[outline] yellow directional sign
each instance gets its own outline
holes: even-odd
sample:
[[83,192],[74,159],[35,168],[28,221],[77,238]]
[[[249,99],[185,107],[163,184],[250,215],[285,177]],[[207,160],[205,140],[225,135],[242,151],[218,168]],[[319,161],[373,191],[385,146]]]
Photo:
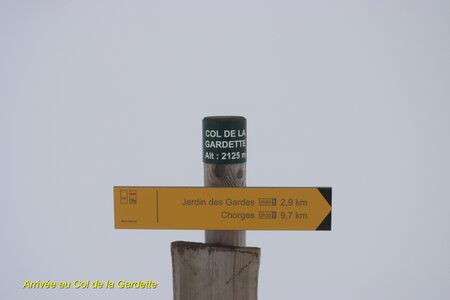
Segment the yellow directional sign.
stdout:
[[120,229],[191,229],[214,230],[331,230],[331,188],[271,187],[216,188],[212,187],[114,187],[115,228]]

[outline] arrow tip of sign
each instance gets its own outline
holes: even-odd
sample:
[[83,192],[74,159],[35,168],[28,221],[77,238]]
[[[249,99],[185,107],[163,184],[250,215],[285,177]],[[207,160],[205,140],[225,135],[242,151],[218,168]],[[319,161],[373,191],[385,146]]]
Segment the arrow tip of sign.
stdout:
[[331,231],[331,210],[327,216],[326,216],[322,222],[316,229],[318,231]]
[[318,190],[326,201],[327,201],[330,206],[332,206],[332,188],[330,187],[320,187],[322,188],[318,188]]

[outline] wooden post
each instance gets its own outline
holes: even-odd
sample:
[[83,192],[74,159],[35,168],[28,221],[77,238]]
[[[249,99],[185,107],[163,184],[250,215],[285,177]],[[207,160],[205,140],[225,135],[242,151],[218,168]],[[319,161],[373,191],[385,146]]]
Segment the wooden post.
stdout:
[[[204,160],[204,187],[242,187],[246,186],[246,160],[239,156],[239,161],[244,161],[240,163],[222,163],[220,152],[218,159]],[[203,131],[213,128],[219,128],[224,130],[217,132],[217,139],[227,140],[224,132],[226,127],[229,131],[235,129],[234,133],[236,137],[236,128],[246,130],[246,118],[237,116],[219,116],[215,117],[206,117],[203,121]],[[235,231],[227,230],[215,231],[205,230],[205,243],[210,244],[216,244],[229,246],[246,247],[246,235],[245,231]],[[204,131],[204,142],[209,138]],[[246,156],[246,146],[245,144],[243,152]],[[246,131],[243,139],[246,141]],[[214,140],[215,136],[210,138]],[[208,135],[213,135],[212,132]]]
[[[246,163],[234,164],[208,164],[204,163],[204,187],[242,187],[246,186]],[[215,244],[231,246],[244,247],[246,246],[246,230],[241,230],[237,231],[231,230],[205,230],[205,243],[210,244]]]
[[230,247],[188,242],[173,242],[171,246],[173,270],[173,278],[174,300],[257,300],[258,275],[259,267],[260,249],[248,247]]
[[[244,230],[205,230],[205,244],[185,242],[173,242],[171,246],[173,270],[173,278],[174,300],[257,300],[258,277],[260,258],[260,248],[246,247],[246,235]],[[235,132],[237,136],[243,138],[245,142],[237,143],[240,152],[235,152],[238,161],[234,163],[214,163],[214,159],[205,161],[204,168],[204,186],[209,187],[242,187],[246,185],[246,146],[245,117],[208,117],[203,120],[204,132],[204,144],[205,142],[205,121],[214,123],[212,127],[230,131],[234,126],[243,127],[245,131]],[[225,156],[220,153],[214,153],[208,156],[217,159],[231,157],[227,152]],[[226,138],[218,130],[219,134],[214,138]]]

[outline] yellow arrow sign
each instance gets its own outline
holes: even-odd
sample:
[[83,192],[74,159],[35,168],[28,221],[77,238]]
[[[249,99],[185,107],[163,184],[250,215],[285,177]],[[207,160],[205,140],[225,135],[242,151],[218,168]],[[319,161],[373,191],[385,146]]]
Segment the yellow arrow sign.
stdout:
[[290,188],[268,187],[223,188],[202,187],[114,187],[115,228],[120,229],[191,229],[214,230],[331,230],[331,188],[306,188],[294,187]]

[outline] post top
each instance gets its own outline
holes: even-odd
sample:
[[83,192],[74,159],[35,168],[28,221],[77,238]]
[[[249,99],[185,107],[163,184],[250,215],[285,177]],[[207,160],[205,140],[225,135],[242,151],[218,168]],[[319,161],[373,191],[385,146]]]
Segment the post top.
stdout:
[[245,117],[241,116],[208,116],[203,118],[204,121],[245,121],[246,119]]

